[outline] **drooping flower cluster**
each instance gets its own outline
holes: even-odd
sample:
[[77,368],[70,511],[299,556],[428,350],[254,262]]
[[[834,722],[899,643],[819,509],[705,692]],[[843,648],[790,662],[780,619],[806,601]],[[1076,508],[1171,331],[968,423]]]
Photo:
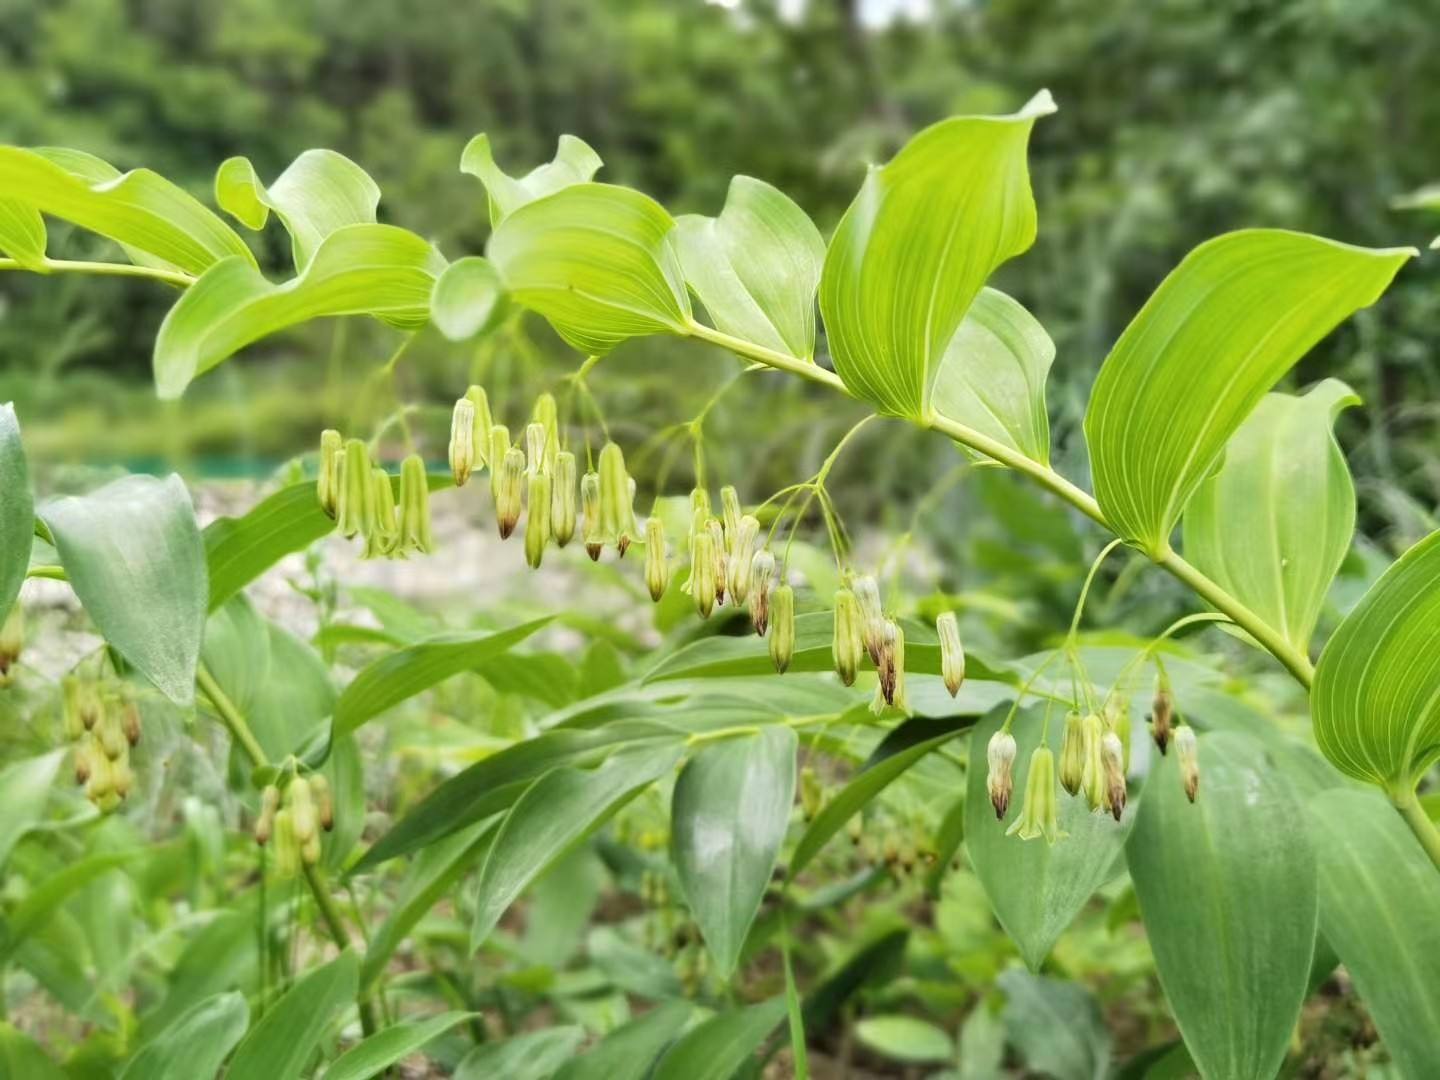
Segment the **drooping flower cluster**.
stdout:
[[317,494],[322,509],[333,518],[342,537],[364,539],[364,558],[405,558],[412,554],[429,554],[434,550],[429,511],[428,479],[423,459],[414,453],[402,461],[396,498],[396,483],[384,468],[374,464],[365,441],[356,438],[344,439],[337,430],[327,430],[322,434]]
[[334,825],[333,798],[328,780],[320,772],[311,772],[308,776],[292,775],[284,785],[269,784],[261,792],[261,808],[253,831],[258,845],[274,844],[276,872],[282,877],[293,877],[304,866],[316,865],[322,854],[320,830],[331,831]]
[[84,786],[86,797],[105,814],[113,811],[130,793],[134,780],[129,751],[140,742],[141,720],[138,706],[125,695],[110,692],[98,683],[72,674],[62,681],[62,711],[65,734],[74,744],[75,778],[77,783]]

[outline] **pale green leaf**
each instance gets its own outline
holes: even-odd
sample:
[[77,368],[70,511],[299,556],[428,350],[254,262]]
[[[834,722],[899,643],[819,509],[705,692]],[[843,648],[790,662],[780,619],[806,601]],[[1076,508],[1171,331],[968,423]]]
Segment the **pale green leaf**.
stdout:
[[771,725],[752,735],[703,746],[681,771],[672,798],[671,854],[683,893],[721,977],[728,978],[733,971],[772,876],[776,859],[788,825],[794,796],[797,737],[792,727]]
[[358,958],[354,952],[348,949],[333,961],[309,970],[272,1004],[241,1042],[226,1073],[226,1080],[299,1080],[310,1057],[337,1017],[354,999],[357,987]]
[[819,299],[834,366],[851,392],[889,413],[915,419],[930,419],[932,389],[946,351],[983,284],[996,267],[1030,247],[1036,235],[1036,211],[1030,188],[1026,152],[1034,120],[1055,110],[1049,91],[1041,91],[1015,115],[995,117],[954,117],[919,132],[886,166],[873,168],[837,228],[825,260]]
[[28,467],[15,410],[13,404],[2,404],[0,408],[0,624],[4,621],[17,599],[26,576],[34,531],[34,507]]
[[144,854],[144,848],[131,848],[123,851],[101,851],[86,856],[45,877],[7,915],[0,927],[0,965],[8,964],[29,936],[42,929],[72,895],[90,885],[98,878]]
[[497,228],[505,217],[524,205],[569,186],[589,182],[602,165],[601,159],[583,140],[571,135],[561,135],[554,159],[533,169],[523,177],[512,178],[497,166],[487,135],[482,133],[474,137],[463,150],[460,169],[464,173],[477,177],[486,189],[492,229]]
[[1267,395],[1227,443],[1222,467],[1199,485],[1184,515],[1183,538],[1187,558],[1305,653],[1334,576],[1349,549],[1355,525],[1355,491],[1345,459],[1331,432],[1336,415],[1361,400],[1341,381],[1329,378],[1301,397],[1277,393]]
[[437,329],[452,341],[465,341],[496,325],[505,312],[506,300],[504,285],[493,265],[481,256],[469,256],[452,262],[436,280],[431,300],[431,317]]
[[584,1029],[572,1025],[546,1028],[516,1035],[476,1047],[464,1057],[454,1071],[453,1080],[546,1080],[572,1056],[584,1038]]
[[38,513],[51,532],[72,589],[102,635],[139,672],[178,705],[193,702],[195,678],[208,607],[208,585],[204,547],[188,491],[177,475],[162,480],[142,475],[125,476],[88,495],[62,497],[44,505]]
[[644,1015],[606,1035],[595,1048],[571,1060],[555,1074],[555,1080],[645,1080],[657,1058],[688,1020],[693,1009],[686,1001],[669,1001],[656,1006]]
[[224,221],[189,194],[149,169],[139,169],[123,174],[98,158],[76,151],[0,146],[0,189],[6,199],[78,225],[122,244],[136,260],[197,275],[224,258],[236,257],[253,267],[255,259],[243,241]]
[[903,1015],[878,1015],[863,1018],[855,1025],[855,1035],[861,1043],[878,1054],[896,1061],[911,1064],[941,1064],[950,1062],[954,1059],[956,1052],[953,1040],[945,1031],[929,1021]]
[[44,814],[49,793],[54,783],[66,750],[60,749],[45,754],[12,762],[0,770],[0,790],[5,793],[8,809],[0,819],[0,868],[4,865],[16,843],[37,824]]
[[218,1075],[224,1060],[243,1036],[249,1023],[249,1011],[243,994],[231,991],[203,1000],[146,1043],[130,1061],[120,1080],[181,1080]]
[[0,255],[14,259],[23,268],[35,271],[43,270],[45,261],[47,237],[43,216],[33,206],[10,199],[0,199]]
[[784,193],[763,181],[738,175],[731,180],[724,207],[717,218],[686,214],[676,220],[675,242],[685,278],[718,330],[785,354],[812,359],[815,345],[815,302],[825,255],[825,243],[807,214]]
[[1049,463],[1050,437],[1045,397],[1046,380],[1055,355],[1055,346],[1041,324],[1022,305],[1005,294],[987,287],[981,290],[944,353],[934,385],[932,403],[937,414],[960,423],[1044,465]]
[[1347,775],[1386,787],[1397,797],[1411,797],[1417,782],[1440,756],[1440,584],[1440,533],[1436,531],[1410,549],[1378,579],[1329,640],[1319,660],[1310,700],[1316,740],[1327,759]]
[[338,1057],[324,1072],[324,1080],[370,1080],[401,1060],[421,1049],[440,1035],[466,1020],[479,1015],[471,1012],[452,1011],[423,1019],[399,1022],[366,1038]]
[[543,315],[569,344],[586,353],[603,354],[630,337],[664,333],[687,334],[691,311],[683,274],[670,237],[675,223],[663,207],[639,191],[610,185],[585,183],[567,186],[508,215],[490,238],[487,254],[517,304]]
[[1170,753],[1150,774],[1127,848],[1128,862],[1161,983],[1191,1055],[1204,1076],[1237,1080],[1273,1080],[1285,1056],[1308,984],[1317,926],[1317,870],[1305,813],[1289,785],[1252,737],[1233,733],[1213,733],[1199,737],[1200,793],[1194,805],[1185,798],[1176,754]]
[[1001,1017],[1010,1039],[1031,1071],[1060,1080],[1104,1080],[1109,1074],[1111,1041],[1096,1000],[1083,985],[1035,975],[1011,968],[996,979],[1007,998]]
[[714,1016],[686,1032],[661,1058],[652,1075],[652,1080],[729,1080],[747,1061],[752,1060],[756,1050],[786,1016],[786,1002],[782,995],[748,1007]]
[[495,838],[479,876],[471,938],[472,949],[482,945],[509,906],[542,871],[609,819],[625,802],[675,767],[683,750],[677,742],[655,747],[639,747],[620,751],[593,770],[559,767],[536,779],[515,802]]
[[153,362],[158,393],[165,398],[177,398],[191,381],[251,343],[286,328],[319,317],[370,314],[402,329],[418,329],[427,323],[431,291],[444,262],[430,245],[416,234],[388,225],[351,225],[335,231],[323,241],[302,273],[282,285],[273,285],[248,262],[234,258],[218,264],[187,290],[166,316],[156,338]]
[[[971,768],[966,781],[965,844],[969,859],[1001,923],[1031,970],[1039,970],[1055,943],[1100,886],[1115,875],[1136,814],[1131,803],[1118,823],[1107,812],[1093,813],[1084,799],[1057,789],[1059,826],[1068,836],[1054,844],[1007,835],[1007,827],[1019,811],[1028,776],[1030,754],[1039,744],[1045,709],[1027,709],[1017,714],[1012,730],[1019,748],[1014,765],[1014,794],[1007,821],[998,821],[988,795],[985,768]],[[1005,714],[999,710],[981,721],[970,735],[970,761],[983,762],[990,737],[999,729]],[[1051,719],[1048,744],[1059,758],[1064,725]]]
[[242,156],[228,159],[218,168],[215,179],[215,196],[217,204],[252,230],[263,228],[272,209],[291,236],[295,270],[303,271],[327,236],[348,225],[374,224],[381,190],[362,168],[341,154],[327,149],[311,149],[300,154],[268,188],[260,182],[250,161]]
[[1440,1031],[1440,919],[1440,876],[1392,806],[1376,793],[1334,789],[1317,794],[1309,803],[1311,826],[1319,863],[1321,931],[1344,964],[1402,1077],[1420,1080],[1434,1076],[1437,1059],[1436,1033]]
[[1357,310],[1375,302],[1414,249],[1365,249],[1284,230],[1253,229],[1228,233],[1197,246],[1159,286],[1117,341],[1096,379],[1085,422],[1096,495],[1112,529],[1157,559],[1169,551],[1170,534],[1195,490],[1215,466],[1229,440],[1265,394],[1311,347]]

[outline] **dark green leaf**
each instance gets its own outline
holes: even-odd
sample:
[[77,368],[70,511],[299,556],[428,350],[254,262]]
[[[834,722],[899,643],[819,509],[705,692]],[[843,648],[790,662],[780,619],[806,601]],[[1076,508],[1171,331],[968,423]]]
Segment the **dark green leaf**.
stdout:
[[1001,1017],[1012,1042],[1030,1070],[1060,1080],[1103,1080],[1108,1075],[1110,1059],[1110,1039],[1096,1001],[1084,986],[1038,976],[1012,969],[1002,973],[997,982],[1008,998]]
[[584,1038],[584,1030],[577,1026],[561,1026],[525,1033],[476,1047],[458,1065],[453,1075],[455,1080],[545,1080],[571,1057]]
[[353,1001],[357,989],[358,959],[353,951],[347,950],[334,960],[310,970],[273,1003],[240,1043],[226,1073],[226,1080],[299,1080],[312,1053],[342,1010]]
[[754,1055],[756,1050],[786,1016],[785,999],[781,996],[734,1011],[719,1014],[689,1030],[661,1058],[653,1074],[653,1080],[728,1080]]
[[458,1024],[480,1014],[452,1011],[419,1020],[402,1021],[371,1035],[339,1056],[324,1072],[325,1080],[367,1080],[380,1074],[396,1063],[419,1050],[434,1039]]
[[657,1058],[688,1020],[693,1009],[686,1001],[671,1001],[660,1004],[641,1017],[622,1026],[605,1036],[595,1048],[571,1060],[555,1074],[555,1080],[645,1080]]
[[209,608],[212,612],[286,555],[301,550],[335,530],[335,522],[319,507],[315,483],[308,481],[287,486],[267,497],[241,517],[220,517],[205,528],[204,534],[210,586]]
[[4,866],[15,844],[40,821],[44,814],[49,794],[66,752],[62,749],[37,756],[12,762],[0,770],[0,791],[4,792],[8,810],[0,818],[0,867]]
[[243,995],[233,991],[220,994],[200,1002],[141,1048],[121,1075],[121,1080],[189,1080],[217,1075],[225,1059],[243,1036],[249,1023],[249,1010]]
[[17,599],[26,575],[34,526],[34,509],[27,464],[15,410],[12,404],[0,405],[0,623],[4,620]]

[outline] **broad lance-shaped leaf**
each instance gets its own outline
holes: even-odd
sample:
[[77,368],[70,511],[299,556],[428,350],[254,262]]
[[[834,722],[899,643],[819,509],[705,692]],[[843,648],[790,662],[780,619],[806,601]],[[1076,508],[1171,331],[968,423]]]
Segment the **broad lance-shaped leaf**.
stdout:
[[148,1041],[129,1062],[119,1080],[187,1080],[194,1077],[215,1075],[232,1049],[245,1033],[249,1020],[249,1010],[243,993],[231,991],[202,1000],[153,1039]]
[[0,623],[16,602],[27,572],[34,528],[34,508],[28,468],[14,405],[9,403],[0,406]]
[[506,308],[506,296],[503,282],[492,264],[481,256],[468,256],[452,262],[436,280],[431,299],[431,318],[438,330],[452,341],[464,341],[496,325],[504,315]]
[[1228,233],[1196,247],[1162,282],[1117,341],[1096,380],[1084,425],[1097,498],[1112,529],[1156,559],[1168,553],[1171,533],[1195,490],[1213,469],[1227,443],[1264,395],[1305,353],[1352,313],[1375,302],[1414,249],[1365,249],[1293,231],[1255,229]]
[[1414,546],[1383,574],[1331,636],[1319,660],[1310,700],[1316,739],[1324,755],[1345,774],[1384,787],[1397,799],[1411,799],[1417,782],[1440,756],[1440,533],[1436,531]]
[[981,290],[944,353],[934,385],[932,403],[936,413],[971,428],[1044,465],[1049,463],[1050,436],[1045,397],[1046,380],[1055,355],[1055,345],[1037,319],[1018,302],[1001,292],[987,287]]
[[34,271],[43,271],[45,262],[47,237],[43,216],[32,206],[12,199],[0,199],[0,256],[12,258],[24,268]]
[[214,180],[216,203],[252,231],[264,228],[272,209],[291,236],[295,271],[302,272],[326,237],[347,225],[374,224],[381,190],[363,169],[345,156],[327,149],[314,149],[303,152],[268,188],[260,182],[251,162],[242,156],[228,159],[219,166]]
[[685,281],[671,239],[674,221],[658,203],[636,190],[585,182],[564,187],[560,191],[524,205],[506,216],[490,238],[487,254],[515,302],[544,316],[567,342],[584,353],[603,354],[630,337],[662,333],[687,334],[691,311]]
[[1344,964],[1402,1077],[1422,1080],[1435,1075],[1440,1014],[1440,919],[1440,876],[1397,813],[1379,793],[1333,789],[1314,796],[1309,804],[1312,833],[1319,860],[1321,930]]
[[831,357],[847,387],[885,412],[918,420],[930,418],[932,389],[944,355],[969,308],[994,268],[1031,247],[1037,230],[1025,152],[1034,120],[1056,110],[1049,91],[1041,91],[1016,114],[998,117],[954,117],[919,132],[886,166],[873,168],[837,228],[826,257],[819,296]]
[[42,506],[39,515],[50,529],[71,587],[101,634],[135,668],[175,703],[187,706],[194,698],[194,682],[208,606],[208,587],[204,546],[188,491],[177,475],[162,480],[141,474],[121,478],[87,495],[63,497]]
[[1341,381],[1329,378],[1301,397],[1277,393],[1267,394],[1227,444],[1222,467],[1201,483],[1184,515],[1184,550],[1188,559],[1282,634],[1300,652],[1305,653],[1332,581],[1350,547],[1355,528],[1355,494],[1348,468],[1331,430],[1336,415],[1361,400]]
[[402,1021],[372,1035],[347,1050],[325,1070],[326,1080],[365,1080],[380,1075],[402,1059],[416,1052],[445,1032],[462,1022],[480,1014],[452,1011],[418,1020]]
[[1290,785],[1254,738],[1236,733],[1214,733],[1199,737],[1201,784],[1198,800],[1192,805],[1184,793],[1176,754],[1170,753],[1149,776],[1127,847],[1128,863],[1161,982],[1187,1046],[1203,1077],[1230,1080],[1272,1080],[1281,1066],[1306,992],[1317,935],[1317,870],[1305,814]]
[[0,146],[0,192],[6,200],[33,208],[119,242],[136,262],[198,275],[219,261],[234,256],[253,266],[254,258],[243,241],[220,217],[182,189],[149,169],[139,169],[123,174],[99,158],[78,151]]
[[358,982],[358,957],[348,948],[334,960],[307,972],[276,1000],[240,1043],[225,1075],[228,1080],[278,1080],[300,1076],[313,1051],[343,1008],[354,1000]]
[[789,822],[794,792],[797,737],[790,726],[772,725],[751,736],[726,740],[701,748],[680,773],[673,796],[671,834],[672,856],[686,900],[721,976],[728,977],[733,971],[773,873],[775,862]]
[[602,165],[600,157],[582,140],[569,134],[560,137],[554,159],[533,169],[523,177],[515,178],[508,175],[495,163],[488,136],[483,133],[472,138],[462,153],[460,169],[464,173],[477,177],[486,188],[491,227],[496,229],[506,216],[528,203],[554,193],[565,187],[590,181]]
[[786,1016],[786,1002],[783,995],[736,1010],[718,1014],[691,1028],[668,1049],[650,1074],[653,1080],[730,1080]]
[[[985,767],[969,769],[966,786],[965,846],[971,863],[1000,922],[1015,943],[1028,968],[1037,972],[1059,938],[1098,889],[1117,873],[1136,812],[1130,803],[1118,823],[1107,813],[1092,813],[1083,796],[1071,796],[1057,785],[1060,829],[1068,835],[1051,846],[1042,839],[1026,840],[1006,832],[1020,810],[1029,773],[1030,754],[1039,746],[1045,709],[1031,708],[1018,713],[1012,728],[1018,747],[1014,768],[1014,793],[1006,820],[998,822],[987,792]],[[978,724],[970,735],[970,761],[983,763],[990,738],[1000,727],[1007,710],[996,710]],[[1053,714],[1047,743],[1059,759],[1064,726]]]
[[806,359],[813,358],[815,343],[815,302],[825,255],[825,243],[807,214],[781,191],[763,181],[738,175],[731,182],[724,207],[717,218],[689,214],[676,219],[675,241],[686,280],[718,330],[780,352]]
[[154,348],[154,370],[158,393],[164,398],[177,398],[197,375],[203,374],[249,344],[288,327],[317,317],[370,314],[400,329],[418,329],[426,324],[434,282],[446,263],[422,237],[388,225],[350,225],[337,230],[324,240],[303,272],[283,285],[273,285],[246,260],[230,259],[215,266],[185,292],[163,321]]

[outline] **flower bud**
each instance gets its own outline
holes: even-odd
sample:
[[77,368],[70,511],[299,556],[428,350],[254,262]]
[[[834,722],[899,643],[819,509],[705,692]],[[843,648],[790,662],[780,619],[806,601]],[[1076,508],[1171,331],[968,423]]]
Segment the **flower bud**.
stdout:
[[367,559],[391,555],[395,552],[400,531],[395,494],[389,474],[382,468],[377,467],[372,472],[375,495],[375,514],[371,530],[367,535],[363,557]]
[[1103,744],[1105,733],[1103,723],[1098,714],[1090,713],[1085,716],[1082,722],[1082,744],[1084,756],[1081,784],[1090,810],[1102,810],[1105,805],[1107,781],[1105,767]]
[[1024,841],[1042,836],[1052,845],[1065,834],[1060,831],[1058,822],[1054,754],[1047,746],[1040,746],[1032,754],[1026,779],[1021,816],[1007,829],[1007,835],[1016,834]]
[[714,554],[714,569],[716,584],[716,603],[724,604],[728,579],[728,562],[726,554],[725,537],[722,523],[717,519],[712,517],[705,525],[712,541],[711,547]]
[[546,457],[547,431],[544,425],[538,422],[531,422],[527,427],[525,432],[526,454],[526,474],[531,475],[548,472]]
[[748,595],[749,581],[755,545],[759,531],[759,521],[753,515],[743,515],[738,519],[735,529],[729,533],[729,548],[727,554],[727,590],[732,602],[738,605],[745,602]]
[[89,736],[82,732],[80,739],[75,748],[74,774],[76,785],[86,785],[94,769],[95,756],[98,752]]
[[544,439],[541,445],[541,457],[542,467],[548,471],[552,469],[559,450],[559,437],[558,414],[556,400],[552,394],[545,392],[537,398],[532,414],[532,420],[540,424],[544,432]]
[[1112,731],[1119,737],[1123,750],[1123,763],[1126,774],[1130,767],[1131,720],[1128,700],[1113,695],[1106,700],[1102,710],[1106,731]]
[[491,472],[490,479],[492,501],[498,502],[502,476],[502,465],[507,452],[512,447],[509,428],[503,424],[491,424],[487,442],[488,449],[487,458]]
[[86,692],[85,685],[76,675],[66,675],[62,681],[62,717],[65,736],[71,740],[79,739],[93,724],[93,718],[89,718],[88,724],[83,700]]
[[864,575],[855,579],[852,587],[858,601],[861,615],[862,640],[872,663],[878,667],[880,662],[880,654],[885,622],[878,584],[872,575]]
[[1174,716],[1173,695],[1168,674],[1163,671],[1157,674],[1155,694],[1152,703],[1151,717],[1152,735],[1161,753],[1165,755],[1172,731]]
[[550,515],[551,533],[559,548],[564,548],[573,537],[576,525],[576,488],[577,466],[574,453],[567,451],[557,453],[554,465],[551,489],[551,508]]
[[669,570],[667,544],[663,523],[659,516],[652,514],[646,522],[645,580],[652,601],[659,602],[668,586]]
[[120,713],[120,726],[130,747],[138,746],[142,736],[142,726],[139,708],[134,702],[126,702],[122,707]]
[[581,510],[583,518],[583,536],[587,552],[593,561],[598,560],[604,545],[604,532],[601,507],[601,491],[599,474],[594,471],[586,471],[580,482]]
[[823,802],[823,789],[815,768],[811,765],[807,765],[800,771],[800,795],[803,815],[806,821],[812,820],[818,813]]
[[528,565],[533,569],[540,567],[551,532],[551,500],[552,488],[550,475],[542,470],[530,474],[528,481],[528,511],[525,533],[525,554]]
[[775,567],[774,555],[767,549],[762,549],[753,556],[750,568],[750,581],[747,588],[747,598],[749,613],[757,635],[765,636],[769,625],[770,611],[770,603]]
[[878,666],[879,682],[871,710],[878,715],[888,706],[908,711],[908,701],[905,688],[905,640],[903,630],[894,620],[887,620],[882,631],[881,660]]
[[1015,739],[1009,732],[1001,730],[992,735],[987,745],[987,790],[998,820],[1003,820],[1008,809],[1013,790],[1013,765],[1017,750]]
[[261,806],[254,830],[254,834],[257,844],[263,846],[268,843],[274,831],[275,817],[279,807],[280,791],[275,785],[267,785],[262,791]]
[[305,865],[316,865],[321,858],[322,850],[320,835],[317,831],[301,844],[301,856]]
[[1198,742],[1193,728],[1188,724],[1181,724],[1174,729],[1174,740],[1184,789],[1189,800],[1192,804],[1197,797],[1200,775],[1198,757]]
[[321,434],[317,481],[317,497],[322,510],[333,519],[337,516],[340,488],[344,442],[340,433],[333,429],[326,429]]
[[1059,779],[1061,784],[1070,795],[1075,795],[1080,791],[1083,781],[1085,757],[1083,722],[1079,712],[1071,711],[1066,715],[1059,767]]
[[286,803],[292,816],[295,838],[303,844],[318,831],[318,818],[309,781],[303,777],[295,776],[285,788]]
[[282,808],[275,814],[273,832],[276,872],[280,877],[287,878],[293,877],[299,870],[299,848],[292,811],[288,808]]
[[886,619],[882,624],[879,637],[878,659],[876,665],[879,682],[878,689],[886,704],[893,704],[897,677],[895,662],[894,645],[897,637],[895,624]]
[[[134,773],[129,760],[128,754],[111,763],[111,787],[117,802],[128,797],[133,787],[134,781]],[[107,812],[115,807],[112,805],[102,805],[101,809]]]
[[476,466],[484,466],[491,461],[489,456],[491,431],[493,422],[487,394],[483,387],[472,385],[466,391],[465,398],[469,400],[474,410],[471,441]]
[[716,566],[713,537],[707,529],[695,535],[692,543],[689,588],[698,613],[703,618],[708,618],[712,612],[716,601]]
[[366,534],[375,516],[372,468],[366,444],[362,440],[353,438],[345,441],[340,471],[337,522],[341,535],[348,538]]
[[690,494],[690,503],[692,519],[698,514],[700,520],[707,520],[712,514],[711,503],[708,491],[702,487],[695,487]]
[[1102,759],[1106,783],[1105,805],[1110,811],[1117,822],[1121,819],[1126,803],[1127,792],[1124,762],[1124,749],[1120,738],[1114,731],[1106,733],[1102,739]]
[[615,542],[622,558],[634,533],[633,490],[625,465],[622,449],[614,442],[607,442],[599,455],[601,526],[605,542]]
[[24,643],[24,624],[23,609],[20,601],[16,600],[0,626],[0,679],[8,676],[11,667],[19,658],[22,652]]
[[834,622],[833,631],[832,654],[835,670],[845,686],[852,686],[855,680],[863,648],[858,600],[850,589],[841,587],[835,594],[833,616]]
[[309,775],[308,781],[315,804],[318,822],[323,830],[330,831],[334,829],[334,803],[332,791],[328,780],[321,772],[315,772]]
[[795,638],[794,589],[786,582],[775,587],[771,599],[771,624],[769,636],[769,652],[777,672],[784,673],[789,666],[793,656]]
[[461,397],[454,405],[448,453],[449,462],[456,487],[461,487],[466,484],[476,463],[475,424],[475,404],[467,397]]
[[965,677],[965,655],[960,636],[957,617],[953,611],[948,611],[941,614],[937,620],[936,627],[940,644],[942,673],[945,685],[952,697],[957,695]]
[[430,519],[428,481],[423,459],[417,454],[411,454],[402,461],[400,477],[400,495],[399,528],[397,547],[402,552],[412,551],[423,554],[430,554],[434,548]]
[[525,454],[517,447],[508,447],[501,456],[500,464],[495,473],[496,485],[495,507],[499,534],[502,540],[510,536],[518,524],[521,514],[525,480]]
[[94,736],[106,757],[114,762],[128,753],[129,744],[124,732],[117,710],[111,708],[104,711],[93,729]]
[[721,496],[722,510],[721,519],[727,541],[733,538],[738,528],[742,514],[741,507],[736,488],[732,485],[726,485],[721,488]]

